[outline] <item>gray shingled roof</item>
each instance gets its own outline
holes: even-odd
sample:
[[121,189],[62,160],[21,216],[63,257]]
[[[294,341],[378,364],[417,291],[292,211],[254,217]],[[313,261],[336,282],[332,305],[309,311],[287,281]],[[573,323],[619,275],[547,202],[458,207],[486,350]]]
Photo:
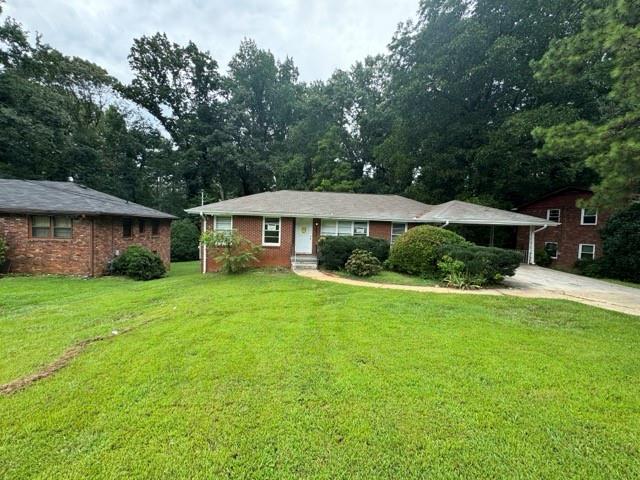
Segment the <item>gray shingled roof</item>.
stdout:
[[462,224],[501,225],[557,225],[557,223],[541,218],[523,214],[465,202],[454,200],[433,207],[426,213],[420,217],[420,221],[429,223],[446,222]]
[[557,225],[556,223],[540,218],[509,211],[496,209],[459,201],[448,202],[440,205],[429,205],[396,195],[359,194],[347,193],[295,191],[284,190],[273,192],[266,192],[227,200],[187,209],[187,213],[214,215],[264,215],[298,217],[333,218],[337,219],[395,221],[423,223],[452,223],[498,225]]
[[173,219],[178,217],[134,203],[70,182],[0,179],[0,212],[17,213],[87,215],[112,215],[151,218],[166,219]]

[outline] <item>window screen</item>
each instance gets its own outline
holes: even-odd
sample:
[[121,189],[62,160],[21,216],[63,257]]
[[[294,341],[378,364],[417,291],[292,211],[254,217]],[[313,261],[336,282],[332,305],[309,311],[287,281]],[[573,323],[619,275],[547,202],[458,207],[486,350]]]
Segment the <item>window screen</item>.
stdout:
[[269,245],[276,245],[280,243],[280,218],[270,218],[264,217],[263,239],[263,243]]
[[48,238],[50,235],[50,217],[46,216],[33,216],[31,220],[32,230],[32,237],[39,238]]
[[70,217],[66,216],[57,216],[53,217],[53,221],[54,227],[53,232],[55,238],[71,238],[72,234],[72,221]]

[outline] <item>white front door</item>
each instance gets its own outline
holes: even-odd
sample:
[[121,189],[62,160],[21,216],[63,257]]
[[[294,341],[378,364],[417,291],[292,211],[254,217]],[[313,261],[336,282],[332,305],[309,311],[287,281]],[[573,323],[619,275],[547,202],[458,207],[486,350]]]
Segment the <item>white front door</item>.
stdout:
[[312,254],[312,219],[308,218],[296,218],[295,237],[295,254]]

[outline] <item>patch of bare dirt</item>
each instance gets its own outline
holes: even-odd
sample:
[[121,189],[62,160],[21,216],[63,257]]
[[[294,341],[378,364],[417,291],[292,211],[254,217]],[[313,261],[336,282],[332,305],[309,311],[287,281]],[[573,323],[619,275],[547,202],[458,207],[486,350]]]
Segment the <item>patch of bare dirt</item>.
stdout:
[[65,367],[89,345],[95,343],[111,339],[131,331],[152,321],[148,320],[136,326],[124,328],[120,330],[115,330],[107,335],[102,335],[83,340],[66,349],[61,356],[35,373],[19,378],[0,386],[0,394],[5,395],[9,395],[23,389],[40,380],[48,377]]

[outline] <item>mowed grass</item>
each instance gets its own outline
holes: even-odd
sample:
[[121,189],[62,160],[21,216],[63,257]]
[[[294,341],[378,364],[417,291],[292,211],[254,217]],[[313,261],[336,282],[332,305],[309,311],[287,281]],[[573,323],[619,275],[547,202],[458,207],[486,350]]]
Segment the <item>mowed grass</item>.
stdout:
[[435,278],[425,278],[418,276],[414,276],[387,270],[384,270],[377,274],[369,277],[360,277],[352,275],[345,271],[332,271],[328,273],[340,276],[344,278],[377,283],[382,283],[415,286],[439,286],[439,280]]
[[167,279],[142,283],[122,279],[0,278],[0,383],[28,374],[53,360],[75,341],[134,325],[140,328],[92,345],[56,374],[10,396],[0,396],[0,478],[82,479],[119,478],[581,478],[639,478],[640,469],[640,329],[637,318],[562,301],[388,291],[311,281],[286,273],[252,273],[235,277],[198,275],[195,264],[177,264]]

